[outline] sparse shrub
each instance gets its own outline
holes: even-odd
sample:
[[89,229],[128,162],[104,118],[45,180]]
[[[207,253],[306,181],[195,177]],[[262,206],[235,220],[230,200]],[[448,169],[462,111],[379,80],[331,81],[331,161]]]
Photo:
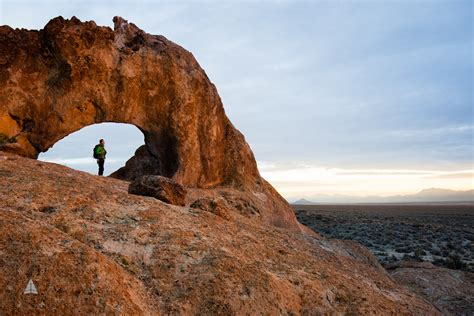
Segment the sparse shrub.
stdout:
[[414,254],[416,258],[417,257],[420,257],[426,255],[426,252],[422,249],[417,249]]
[[461,260],[461,258],[456,254],[452,254],[447,257],[447,259],[443,259],[439,258],[436,259],[432,262],[434,265],[446,267],[452,269],[458,269],[467,270],[467,264]]
[[446,260],[441,258],[437,258],[435,259],[431,262],[435,265],[445,267],[446,265]]
[[426,252],[425,251],[421,249],[417,249],[414,253],[413,258],[418,261],[423,261],[423,260],[422,256],[426,255]]
[[401,247],[396,247],[395,250],[396,252],[403,253],[409,253],[410,251],[408,247],[404,246],[399,246]]
[[455,254],[451,255],[450,255],[446,261],[446,265],[448,268],[455,269],[462,269],[467,267],[466,263],[462,261],[459,255]]

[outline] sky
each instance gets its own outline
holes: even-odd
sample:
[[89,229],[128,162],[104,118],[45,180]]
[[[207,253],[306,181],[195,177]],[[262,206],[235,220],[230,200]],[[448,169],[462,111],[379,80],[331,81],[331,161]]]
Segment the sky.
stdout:
[[[161,34],[192,52],[218,90],[227,114],[235,126],[244,134],[256,157],[261,174],[287,199],[310,198],[320,194],[379,195],[411,194],[426,188],[435,187],[463,190],[474,189],[474,131],[473,28],[474,2],[450,0],[348,1],[187,1],[12,1],[0,0],[0,24],[39,30],[52,18],[59,15],[68,18],[75,16],[82,20],[94,20],[99,25],[113,26],[112,17],[118,14],[151,34]],[[96,168],[89,152],[99,138],[106,138],[109,155],[106,173],[123,164],[143,141],[143,135],[133,126],[100,124],[85,128],[59,142],[39,158],[65,164],[77,169],[95,172]]]

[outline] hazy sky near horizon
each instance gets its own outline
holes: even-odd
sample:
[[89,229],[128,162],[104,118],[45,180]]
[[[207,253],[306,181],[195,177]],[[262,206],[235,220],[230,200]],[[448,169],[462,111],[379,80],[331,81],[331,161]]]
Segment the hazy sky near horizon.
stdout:
[[[262,174],[287,198],[307,197],[321,193],[332,194],[336,193],[360,195],[412,193],[428,187],[440,187],[461,190],[473,189],[474,137],[473,25],[474,5],[472,1],[355,1],[53,1],[0,1],[0,24],[39,30],[52,18],[59,15],[68,18],[75,16],[82,20],[94,20],[99,25],[113,26],[112,17],[118,14],[151,34],[161,34],[192,52],[218,90],[231,121],[245,136],[254,152]],[[79,131],[94,139],[107,132],[110,138],[116,136],[119,142],[109,142],[110,163],[122,164],[143,141],[141,136],[122,126],[95,126]],[[90,159],[90,141],[80,135],[67,146],[69,137],[57,145],[42,157],[68,164],[76,168],[91,171],[96,167]]]

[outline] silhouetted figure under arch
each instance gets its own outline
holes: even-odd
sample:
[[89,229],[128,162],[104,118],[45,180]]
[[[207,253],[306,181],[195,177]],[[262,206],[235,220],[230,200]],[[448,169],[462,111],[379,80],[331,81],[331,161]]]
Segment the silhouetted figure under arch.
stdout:
[[98,175],[102,177],[104,170],[104,166],[106,154],[107,152],[105,148],[105,143],[104,139],[100,139],[99,144],[98,144],[94,147],[93,156],[97,161],[98,167],[99,165]]

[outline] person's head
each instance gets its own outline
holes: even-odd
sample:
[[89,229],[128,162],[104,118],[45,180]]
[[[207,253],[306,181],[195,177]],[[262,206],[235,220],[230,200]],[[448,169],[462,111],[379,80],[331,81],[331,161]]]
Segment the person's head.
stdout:
[[104,139],[100,139],[99,142],[100,145],[104,145],[105,143]]

